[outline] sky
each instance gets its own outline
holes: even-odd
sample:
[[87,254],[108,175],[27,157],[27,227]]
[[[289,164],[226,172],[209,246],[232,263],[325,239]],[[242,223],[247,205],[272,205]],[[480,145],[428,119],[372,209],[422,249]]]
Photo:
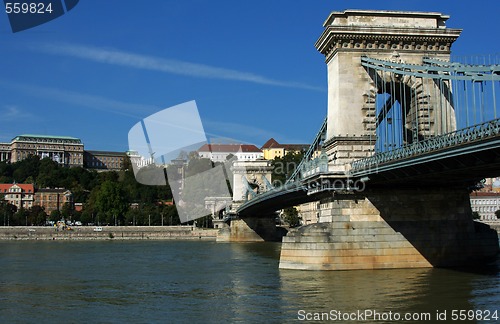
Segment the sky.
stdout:
[[75,8],[59,18],[28,30],[12,33],[6,13],[0,12],[0,142],[9,142],[19,134],[34,134],[69,136],[81,138],[87,150],[127,151],[128,131],[144,118],[161,110],[192,100],[196,101],[205,132],[211,137],[226,137],[260,146],[272,136],[280,143],[311,143],[327,112],[327,78],[324,57],[313,46],[323,31],[323,23],[331,11],[351,9],[431,11],[451,15],[446,27],[463,29],[462,34],[452,47],[452,55],[500,54],[498,38],[500,27],[498,20],[500,1],[420,1],[270,0],[235,1],[219,0],[158,0],[136,1],[110,0],[81,0]]

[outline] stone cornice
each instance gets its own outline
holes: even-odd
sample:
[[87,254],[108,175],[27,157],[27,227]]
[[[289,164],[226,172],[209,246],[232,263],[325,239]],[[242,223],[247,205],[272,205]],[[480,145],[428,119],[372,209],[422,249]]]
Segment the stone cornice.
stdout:
[[449,52],[452,43],[460,36],[461,29],[445,29],[441,28],[431,29],[405,28],[369,27],[343,26],[328,26],[314,45],[320,52],[326,56],[327,61],[338,49],[351,50],[361,50],[370,51],[377,50],[418,51]]

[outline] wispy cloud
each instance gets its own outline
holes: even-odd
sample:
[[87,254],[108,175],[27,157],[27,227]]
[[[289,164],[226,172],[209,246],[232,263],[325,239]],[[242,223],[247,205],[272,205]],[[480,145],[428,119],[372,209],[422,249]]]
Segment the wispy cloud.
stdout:
[[55,44],[44,44],[40,46],[33,47],[32,49],[56,55],[68,56],[101,63],[123,66],[134,68],[195,77],[241,81],[274,86],[295,88],[318,91],[325,91],[324,87],[313,86],[305,83],[277,80],[253,73],[189,62],[178,60],[168,59],[144,55],[122,51],[114,49],[108,49],[82,45],[62,43]]
[[35,118],[35,115],[32,114],[28,112],[22,110],[18,107],[14,105],[5,105],[1,108],[0,112],[0,116],[1,116],[0,120],[7,122],[26,120],[30,120]]
[[[273,132],[253,126],[232,122],[223,122],[204,119],[203,122],[207,136],[212,141],[218,142],[218,138],[220,141],[230,143],[232,142],[237,143],[248,143],[242,138],[250,138],[253,140],[266,140],[272,137],[279,137],[279,135]],[[231,139],[224,137],[230,135]],[[217,130],[218,134],[212,130]],[[254,145],[260,146],[260,144],[256,144]]]
[[[95,95],[49,87],[27,84],[21,84],[3,80],[0,79],[0,86],[2,86],[40,98],[46,98],[60,102],[87,108],[104,111],[135,118],[141,118],[153,111],[162,109],[156,106],[124,102]],[[24,114],[26,118],[29,113],[24,113],[13,106],[7,106],[4,113],[6,118],[19,118]]]

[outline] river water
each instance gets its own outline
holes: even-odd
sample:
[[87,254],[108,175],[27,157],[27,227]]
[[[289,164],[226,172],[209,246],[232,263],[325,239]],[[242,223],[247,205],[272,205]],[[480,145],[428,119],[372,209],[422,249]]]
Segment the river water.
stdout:
[[249,244],[177,241],[118,241],[76,242],[38,241],[24,242],[0,242],[0,323],[276,323],[287,323],[304,319],[353,320],[392,322],[400,316],[435,320],[440,317],[450,320],[452,316],[471,316],[472,322],[495,322],[495,310],[500,317],[500,262],[481,269],[416,269],[339,271],[327,272],[278,270],[280,243],[257,243]]

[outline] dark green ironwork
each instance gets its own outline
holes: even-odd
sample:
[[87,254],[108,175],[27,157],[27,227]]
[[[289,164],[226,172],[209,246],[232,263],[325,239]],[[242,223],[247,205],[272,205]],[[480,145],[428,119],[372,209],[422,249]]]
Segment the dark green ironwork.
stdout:
[[419,155],[433,152],[444,149],[455,147],[472,142],[500,136],[500,119],[496,119],[491,121],[486,122],[427,139],[422,141],[403,146],[394,150],[378,153],[370,157],[352,162],[350,173],[358,173],[359,171],[368,169],[373,170],[382,164],[399,160],[411,158]]

